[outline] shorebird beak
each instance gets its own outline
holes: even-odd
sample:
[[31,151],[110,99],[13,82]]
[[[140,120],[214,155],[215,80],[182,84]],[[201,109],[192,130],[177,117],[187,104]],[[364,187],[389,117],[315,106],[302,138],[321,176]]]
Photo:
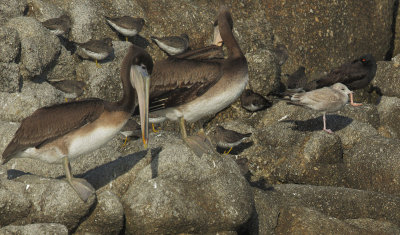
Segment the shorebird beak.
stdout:
[[150,77],[146,69],[145,69],[140,66],[136,65],[131,67],[131,81],[134,85],[137,93],[139,107],[142,136],[144,147],[146,150],[148,145],[149,133],[148,123],[149,119],[149,95],[150,81]]

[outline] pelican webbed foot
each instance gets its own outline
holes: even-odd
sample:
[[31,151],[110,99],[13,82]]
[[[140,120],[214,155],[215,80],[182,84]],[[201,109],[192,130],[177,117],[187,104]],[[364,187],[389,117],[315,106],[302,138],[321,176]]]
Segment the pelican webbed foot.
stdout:
[[68,157],[64,157],[64,161],[63,163],[66,174],[66,179],[81,199],[85,202],[87,201],[89,197],[95,193],[95,190],[91,184],[84,179],[78,178],[73,177],[71,173],[71,168]]

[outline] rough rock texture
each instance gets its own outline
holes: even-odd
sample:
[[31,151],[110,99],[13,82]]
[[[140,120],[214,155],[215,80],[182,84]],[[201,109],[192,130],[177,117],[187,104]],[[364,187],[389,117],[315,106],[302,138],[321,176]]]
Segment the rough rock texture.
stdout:
[[27,0],[11,0],[7,1],[1,1],[0,4],[0,26],[2,26],[4,24],[13,17],[22,16],[26,5]]
[[359,142],[343,156],[344,162],[346,165],[348,172],[347,179],[346,179],[348,187],[397,195],[400,195],[400,172],[397,170],[400,166],[400,160],[398,156],[400,156],[400,140],[396,139],[389,139],[379,136],[372,136],[364,139],[363,141]]
[[399,211],[400,203],[400,198],[396,196],[386,194],[339,187],[332,187],[289,184],[273,185],[274,190],[281,193],[286,197],[295,198],[297,202],[314,209],[320,212],[342,220],[347,219],[368,218],[378,220],[385,220],[399,226],[400,222],[400,215]]
[[1,212],[0,223],[0,227],[7,225],[15,221],[22,219],[28,215],[30,211],[31,206],[31,202],[26,198],[25,193],[25,185],[22,183],[15,183],[3,178],[0,181],[1,190],[0,188],[0,208]]
[[72,53],[63,46],[61,46],[60,54],[54,63],[54,66],[48,70],[43,74],[42,75],[43,78],[49,81],[71,80],[75,80],[76,78],[76,67],[79,61],[77,57],[70,54]]
[[266,12],[267,19],[272,26],[276,39],[281,43],[287,46],[289,54],[289,58],[282,68],[284,72],[292,73],[301,65],[305,66],[308,74],[317,71],[329,70],[343,63],[367,53],[372,53],[377,60],[383,60],[390,47],[390,43],[392,35],[391,31],[394,0],[374,1],[365,2],[355,1],[332,1],[321,4],[319,0],[306,1],[300,3],[295,1],[284,1],[266,0],[263,8]]
[[397,13],[396,15],[396,19],[395,20],[396,24],[393,26],[395,27],[394,32],[394,42],[393,55],[396,55],[400,53],[400,24],[398,24],[399,21],[400,23],[400,14],[398,14],[399,11],[399,4],[398,2],[394,2],[398,4],[394,6],[397,8],[393,10]]
[[20,40],[18,34],[18,33],[15,29],[8,27],[0,27],[0,54],[1,52],[0,62],[8,63],[10,62],[14,62],[19,52],[20,46]]
[[379,93],[385,96],[396,97],[400,98],[400,84],[397,79],[400,77],[400,68],[399,70],[400,62],[400,55],[392,59],[394,60],[389,62],[385,61],[381,61],[377,62],[378,67],[377,70],[376,75],[374,79],[371,83],[377,89]]
[[231,231],[247,221],[252,213],[252,192],[247,182],[241,174],[238,166],[233,160],[216,156],[204,155],[200,158],[195,155],[183,144],[182,140],[167,136],[166,140],[164,136],[160,152],[154,157],[152,163],[141,171],[136,179],[122,198],[126,217],[126,228],[128,233],[138,233],[142,234],[157,233],[180,233],[184,232],[197,233],[225,231]]
[[19,68],[17,64],[11,63],[0,63],[0,92],[6,92],[10,93],[17,92],[19,89],[20,81]]
[[51,64],[59,54],[60,48],[60,43],[58,38],[48,30],[42,26],[40,22],[30,17],[18,17],[10,20],[7,24],[8,27],[15,28],[18,32],[21,39],[21,75],[25,78],[33,79],[35,75],[40,75],[46,68],[51,67]]
[[378,106],[378,110],[380,118],[381,125],[379,129],[379,131],[382,135],[386,137],[399,138],[400,136],[400,98],[394,97],[389,97],[383,96],[379,105]]
[[63,99],[63,92],[59,91],[49,84],[45,83],[35,83],[28,81],[24,81],[22,87],[21,92],[11,94],[7,92],[0,92],[0,107],[3,107],[0,110],[0,119],[4,120],[13,121],[20,121],[24,118],[30,115],[37,109],[51,104],[65,102]]
[[364,229],[374,234],[400,234],[400,228],[392,223],[382,220],[375,220],[367,218],[361,218],[359,219],[350,219],[344,220],[348,223],[353,225]]
[[62,235],[66,235],[68,234],[68,230],[65,225],[54,223],[39,223],[35,224],[30,224],[22,226],[18,226],[12,225],[1,228],[0,231],[1,234],[9,235],[16,234],[21,235],[42,234]]
[[27,14],[29,16],[33,16],[41,22],[43,22],[49,19],[54,18],[60,17],[64,13],[62,9],[58,6],[54,4],[53,5],[50,1],[44,0],[29,0],[27,1],[29,8],[29,10]]
[[82,233],[105,234],[103,235],[112,234],[119,234],[123,226],[124,220],[124,211],[121,203],[116,195],[109,191],[105,191],[97,196],[98,200],[96,206],[94,210],[88,218],[77,228],[76,233]]

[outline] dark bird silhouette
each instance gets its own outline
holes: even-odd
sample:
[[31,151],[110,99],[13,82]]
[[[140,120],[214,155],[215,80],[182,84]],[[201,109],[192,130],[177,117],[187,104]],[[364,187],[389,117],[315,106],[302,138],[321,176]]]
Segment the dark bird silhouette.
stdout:
[[288,76],[287,83],[287,87],[288,89],[305,88],[307,85],[307,78],[305,72],[305,67],[301,66],[296,70],[296,71]]
[[272,106],[272,102],[271,102],[265,98],[261,95],[252,91],[253,90],[247,89],[242,93],[241,98],[241,104],[243,108],[251,112],[253,112],[261,110]]

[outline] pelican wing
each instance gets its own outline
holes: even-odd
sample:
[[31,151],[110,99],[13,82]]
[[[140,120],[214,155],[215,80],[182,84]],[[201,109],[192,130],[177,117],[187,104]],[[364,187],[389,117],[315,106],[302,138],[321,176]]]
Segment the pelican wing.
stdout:
[[220,79],[223,73],[222,66],[219,62],[213,61],[190,60],[173,58],[171,57],[155,64],[151,77],[150,98],[150,111],[171,107],[174,107],[189,102],[202,95]]
[[34,113],[23,120],[19,128],[16,132],[13,138],[3,153],[3,163],[7,162],[16,153],[30,147],[39,147],[43,144],[65,134],[81,127],[97,119],[104,110],[104,101],[100,99],[89,99],[80,101],[58,104],[38,109]]

